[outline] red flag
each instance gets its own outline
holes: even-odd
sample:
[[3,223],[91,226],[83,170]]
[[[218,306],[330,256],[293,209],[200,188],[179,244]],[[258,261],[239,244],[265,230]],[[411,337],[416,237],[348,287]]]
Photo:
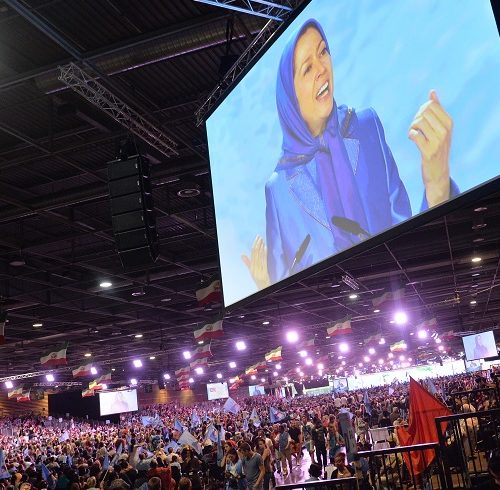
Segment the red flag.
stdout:
[[221,287],[220,280],[216,279],[209,284],[207,286],[196,291],[196,297],[199,304],[202,305],[218,302],[222,299],[221,291]]
[[[451,415],[452,413],[443,403],[438,400],[431,394],[419,383],[410,377],[409,402],[410,400],[409,415],[409,424],[408,428],[398,427],[398,436],[401,446],[406,446],[418,444],[433,443],[438,442],[438,434],[436,429],[435,420],[436,417]],[[435,455],[433,449],[412,452],[404,454],[404,459],[409,472],[413,467],[413,474],[418,475],[423,472],[432,461]],[[446,426],[442,426],[441,429],[444,433]]]

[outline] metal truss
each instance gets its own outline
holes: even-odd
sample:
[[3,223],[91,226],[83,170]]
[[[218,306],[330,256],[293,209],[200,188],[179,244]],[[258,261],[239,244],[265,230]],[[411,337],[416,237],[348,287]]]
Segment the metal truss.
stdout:
[[58,79],[68,87],[79,94],[99,109],[106,113],[121,125],[169,158],[174,155],[179,155],[176,149],[177,144],[160,129],[147,120],[123,101],[111,92],[94,78],[84,71],[74,63],[69,63],[68,65],[60,66]]
[[84,384],[83,382],[69,381],[60,381],[58,382],[41,382],[35,383],[31,386],[34,387],[52,387],[56,386],[61,387],[79,387],[83,385]]
[[277,2],[262,0],[194,0],[197,2],[245,13],[265,18],[276,21],[282,21],[287,13],[289,13],[292,9],[289,2]]

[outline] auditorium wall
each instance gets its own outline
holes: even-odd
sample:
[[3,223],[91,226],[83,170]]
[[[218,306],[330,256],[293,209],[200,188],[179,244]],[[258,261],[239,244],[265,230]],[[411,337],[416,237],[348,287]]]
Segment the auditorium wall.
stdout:
[[181,405],[189,405],[194,403],[206,401],[207,397],[206,384],[203,384],[196,386],[191,390],[180,391],[166,388],[162,390],[159,389],[158,385],[150,385],[152,391],[147,393],[143,386],[138,391],[138,401],[139,407],[143,407],[147,405],[163,403],[171,403],[176,402]]
[[0,416],[17,415],[32,413],[46,415],[48,414],[48,395],[45,395],[42,400],[34,400],[27,402],[17,402],[16,399],[8,399],[6,391],[0,390]]

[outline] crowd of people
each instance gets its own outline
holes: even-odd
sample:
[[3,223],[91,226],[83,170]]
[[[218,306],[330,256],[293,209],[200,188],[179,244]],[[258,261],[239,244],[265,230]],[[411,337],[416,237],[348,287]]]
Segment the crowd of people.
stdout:
[[[367,462],[352,456],[346,457],[345,438],[339,419],[341,413],[349,413],[359,451],[372,448],[369,429],[375,427],[388,427],[406,424],[409,411],[408,384],[399,383],[360,391],[334,393],[326,395],[285,398],[264,395],[236,400],[239,407],[224,411],[224,400],[200,403],[187,407],[173,403],[143,407],[137,412],[122,415],[119,425],[66,420],[62,423],[34,414],[0,419],[0,488],[7,490],[47,489],[52,490],[199,490],[207,486],[229,490],[267,490],[300,468],[303,458],[310,459],[309,475],[312,481],[323,477],[342,478],[355,475],[367,482]],[[476,374],[433,379],[431,390],[455,412],[493,409],[497,406],[497,400],[487,388],[492,380]],[[490,465],[492,476],[500,481],[499,462],[493,458]],[[460,392],[473,390],[474,397],[461,397]],[[393,431],[393,446],[398,444],[397,431]]]

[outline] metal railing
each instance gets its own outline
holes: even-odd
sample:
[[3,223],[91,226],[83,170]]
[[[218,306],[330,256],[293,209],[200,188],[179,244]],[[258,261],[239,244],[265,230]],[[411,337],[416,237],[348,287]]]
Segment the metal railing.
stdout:
[[302,489],[307,490],[311,489],[322,490],[358,490],[358,481],[356,477],[350,477],[348,478],[342,478],[323,480],[308,482],[301,482],[276,486],[276,490],[287,490]]
[[411,445],[368,451],[362,451],[358,453],[359,458],[368,462],[368,476],[371,485],[376,488],[391,490],[397,490],[406,488],[447,489],[443,462],[441,457],[438,443]]
[[[450,488],[458,481],[464,488],[474,488],[489,477],[488,472],[488,459],[492,451],[500,448],[500,409],[495,409],[479,412],[463,413],[442,417],[435,418],[442,458],[445,466],[445,477],[447,484]],[[446,431],[438,430],[440,426],[447,426]]]
[[460,411],[464,403],[471,405],[476,408],[477,408],[482,398],[486,398],[497,407],[500,407],[500,390],[497,383],[496,387],[481,388],[470,390],[451,393],[453,411],[456,413]]

